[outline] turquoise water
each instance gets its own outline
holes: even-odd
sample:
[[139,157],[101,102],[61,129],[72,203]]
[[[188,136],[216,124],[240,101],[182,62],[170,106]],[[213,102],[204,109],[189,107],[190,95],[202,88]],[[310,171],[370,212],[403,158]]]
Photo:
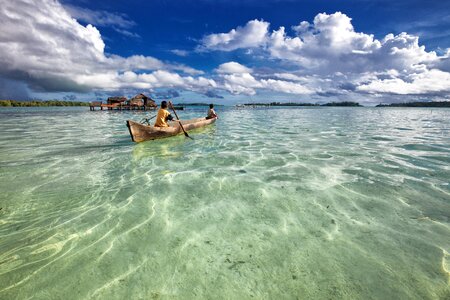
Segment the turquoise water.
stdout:
[[[450,299],[450,109],[384,108],[216,109],[221,117],[215,125],[192,132],[193,140],[180,136],[155,142],[132,144],[125,123],[128,118],[140,121],[143,112],[89,112],[87,108],[23,108],[0,109],[0,299],[307,299]],[[207,111],[190,109],[179,114],[184,118],[198,117]]]

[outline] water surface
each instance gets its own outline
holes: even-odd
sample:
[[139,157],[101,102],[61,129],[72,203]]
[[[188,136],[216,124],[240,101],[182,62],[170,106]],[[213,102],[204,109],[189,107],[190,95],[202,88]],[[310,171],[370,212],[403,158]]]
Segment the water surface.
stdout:
[[[250,109],[216,108],[221,117],[215,125],[192,132],[193,140],[180,136],[155,142],[135,144],[130,141],[125,121],[130,118],[139,121],[145,115],[141,112],[91,112],[84,108],[4,108],[0,113],[0,299],[113,299],[192,298],[262,299],[450,299],[450,110],[432,108],[328,108]],[[184,119],[204,115],[207,110],[191,109],[179,113]]]

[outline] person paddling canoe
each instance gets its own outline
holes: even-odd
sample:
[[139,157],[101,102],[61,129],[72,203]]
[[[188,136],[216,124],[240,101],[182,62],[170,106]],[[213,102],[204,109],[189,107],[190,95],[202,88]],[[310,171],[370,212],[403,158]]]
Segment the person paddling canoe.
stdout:
[[206,119],[218,118],[218,117],[214,110],[214,106],[215,105],[211,104],[210,103],[209,108]]
[[156,120],[154,126],[157,127],[169,127],[169,124],[166,122],[168,121],[172,121],[173,119],[173,117],[167,109],[168,107],[166,100],[161,102],[161,107],[158,112],[156,118]]

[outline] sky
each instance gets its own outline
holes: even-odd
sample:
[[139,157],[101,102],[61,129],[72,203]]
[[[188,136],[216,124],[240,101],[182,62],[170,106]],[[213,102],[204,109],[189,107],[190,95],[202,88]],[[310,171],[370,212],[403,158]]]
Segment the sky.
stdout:
[[99,1],[75,0],[0,0],[0,99],[58,99],[72,101],[106,100],[109,96],[132,96],[142,92],[157,100],[171,100],[175,102],[209,102],[228,105],[253,102],[298,102],[321,103],[336,101],[355,101],[365,105],[384,103],[416,101],[450,101],[450,1],[399,0],[395,1],[379,0],[155,0]]

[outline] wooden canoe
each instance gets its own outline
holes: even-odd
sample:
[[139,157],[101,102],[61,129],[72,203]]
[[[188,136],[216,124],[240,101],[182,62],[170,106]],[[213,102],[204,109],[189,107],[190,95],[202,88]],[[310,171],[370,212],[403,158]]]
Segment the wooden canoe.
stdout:
[[[158,127],[146,125],[131,120],[127,120],[127,125],[132,141],[136,142],[140,142],[157,139],[164,138],[184,133],[179,125],[178,121],[169,122],[170,127]],[[180,120],[186,132],[187,131],[205,126],[215,122],[216,118],[209,119],[201,118],[195,118],[197,119],[185,120]]]

